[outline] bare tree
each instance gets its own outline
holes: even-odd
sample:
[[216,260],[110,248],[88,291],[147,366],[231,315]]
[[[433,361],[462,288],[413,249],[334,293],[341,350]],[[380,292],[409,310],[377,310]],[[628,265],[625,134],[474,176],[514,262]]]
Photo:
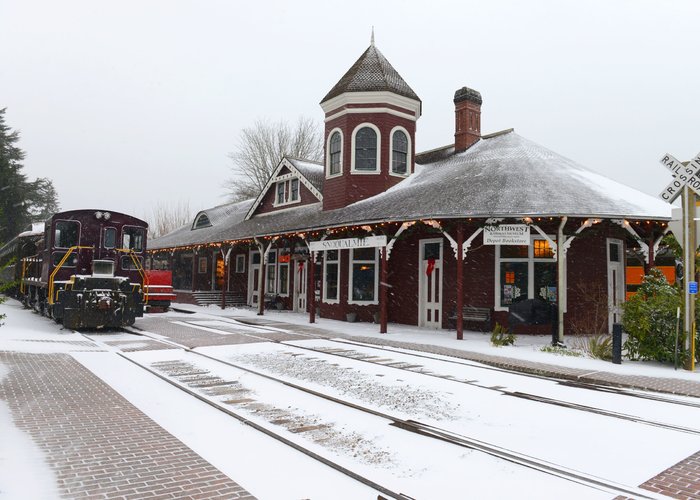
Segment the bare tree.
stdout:
[[322,136],[319,125],[310,118],[300,117],[295,125],[282,121],[275,123],[259,120],[251,127],[244,128],[237,142],[235,150],[228,155],[233,163],[231,168],[233,176],[226,181],[225,186],[230,192],[230,201],[239,201],[255,197],[259,194],[282,157],[286,155],[294,157],[318,161],[322,158],[323,150]]
[[176,202],[160,202],[152,207],[150,216],[144,217],[149,224],[149,238],[156,238],[172,232],[172,231],[192,222],[192,216],[188,201],[180,201]]

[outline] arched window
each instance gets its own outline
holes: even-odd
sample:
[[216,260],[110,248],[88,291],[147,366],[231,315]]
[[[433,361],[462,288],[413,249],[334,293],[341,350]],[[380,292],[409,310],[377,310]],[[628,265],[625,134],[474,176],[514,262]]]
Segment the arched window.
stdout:
[[403,175],[407,174],[408,144],[408,139],[405,133],[400,130],[396,130],[392,136],[392,172],[396,174]]
[[377,168],[377,134],[374,129],[367,127],[363,127],[356,133],[355,140],[355,170],[368,171],[375,171]]
[[341,171],[341,136],[340,132],[334,132],[331,137],[329,147],[329,175],[338,175]]
[[196,218],[193,224],[192,229],[198,229],[211,226],[211,224],[209,219],[206,213],[200,213]]

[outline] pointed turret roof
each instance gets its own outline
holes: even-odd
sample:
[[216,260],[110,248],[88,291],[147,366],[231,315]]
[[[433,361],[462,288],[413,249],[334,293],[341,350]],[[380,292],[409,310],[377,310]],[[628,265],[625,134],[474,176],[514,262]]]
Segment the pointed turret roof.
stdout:
[[322,100],[321,103],[347,92],[389,91],[399,95],[420,101],[420,99],[373,43],[368,48],[338,82]]

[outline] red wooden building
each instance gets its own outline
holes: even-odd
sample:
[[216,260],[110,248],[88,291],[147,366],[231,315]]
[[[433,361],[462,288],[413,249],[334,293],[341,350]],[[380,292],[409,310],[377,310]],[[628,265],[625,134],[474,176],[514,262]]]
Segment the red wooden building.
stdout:
[[[151,242],[150,251],[154,266],[171,269],[182,300],[193,292],[227,292],[227,302],[259,307],[278,307],[340,320],[377,321],[385,331],[387,321],[433,328],[491,328],[496,322],[509,325],[509,307],[528,298],[552,304],[560,321],[559,333],[584,331],[594,324],[607,328],[618,319],[625,294],[625,256],[627,246],[639,249],[649,263],[671,216],[669,206],[659,200],[611,180],[508,130],[482,136],[480,125],[482,98],[478,91],[463,87],[454,93],[455,117],[454,144],[418,154],[415,150],[416,123],[423,111],[420,99],[373,43],[320,102],[325,116],[325,155],[322,163],[284,157],[257,198],[201,211],[190,224]],[[547,331],[548,326],[518,326],[518,332]]]

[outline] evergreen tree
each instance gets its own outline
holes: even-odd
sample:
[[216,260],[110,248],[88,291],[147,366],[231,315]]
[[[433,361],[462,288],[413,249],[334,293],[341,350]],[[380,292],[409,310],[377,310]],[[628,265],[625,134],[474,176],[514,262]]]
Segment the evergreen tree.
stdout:
[[0,241],[6,242],[19,233],[29,220],[29,216],[26,203],[26,199],[29,187],[26,176],[22,173],[24,153],[16,144],[19,139],[19,132],[11,130],[5,123],[5,107],[0,112]]
[[29,223],[42,221],[59,210],[58,196],[51,180],[46,178],[40,178],[30,182],[22,171],[25,154],[17,145],[20,136],[19,132],[10,128],[5,122],[5,107],[0,112],[0,242],[6,242],[24,230]]

